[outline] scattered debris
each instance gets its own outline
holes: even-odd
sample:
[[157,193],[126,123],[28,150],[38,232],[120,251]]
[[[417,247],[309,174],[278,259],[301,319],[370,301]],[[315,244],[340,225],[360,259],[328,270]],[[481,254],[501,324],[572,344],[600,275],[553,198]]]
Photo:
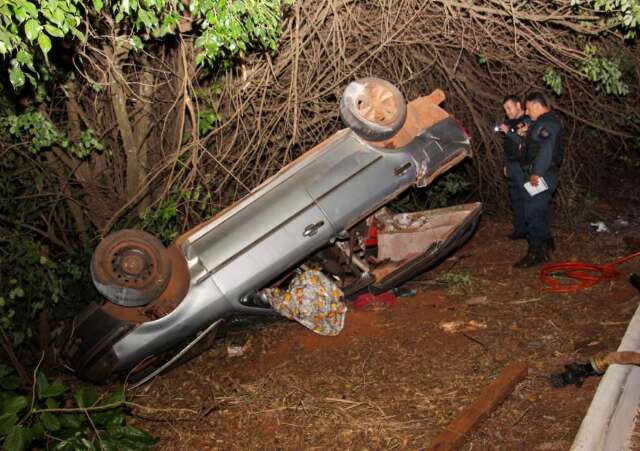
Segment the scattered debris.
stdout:
[[379,295],[375,295],[371,293],[366,293],[359,295],[353,304],[354,308],[363,308],[373,303],[377,303],[384,304],[390,306],[395,305],[396,301],[396,297],[392,292],[387,292]]
[[565,365],[565,371],[561,373],[551,375],[550,378],[551,385],[555,388],[561,388],[570,385],[574,385],[577,387],[581,387],[585,379],[591,376],[597,375],[597,374],[590,363],[579,364],[577,363],[572,363]]
[[514,304],[516,305],[521,304],[525,304],[539,301],[543,298],[537,297],[533,298],[521,300],[508,302],[510,303],[508,304]]
[[596,232],[609,232],[609,229],[606,224],[602,221],[598,221],[590,223],[590,226],[594,227]]
[[526,378],[528,371],[527,364],[517,363],[510,365],[501,372],[492,383],[485,387],[478,398],[469,406],[461,412],[455,420],[447,426],[445,430],[439,435],[434,440],[426,449],[432,451],[456,450],[464,441],[466,437],[476,426],[493,412],[511,393],[518,384]]
[[594,356],[589,363],[577,364],[579,363],[571,363],[565,366],[566,371],[551,376],[551,383],[556,388],[561,388],[568,385],[574,384],[579,388],[587,377],[604,374],[607,369],[611,364],[634,365],[640,365],[640,353],[631,351],[618,351]]
[[487,296],[477,296],[469,299],[465,301],[465,305],[470,306],[480,305],[487,304]]
[[401,286],[392,289],[391,292],[398,297],[413,297],[417,295],[417,289],[413,288],[409,288],[405,286]]
[[228,345],[227,348],[227,356],[230,357],[239,357],[245,354],[248,349],[250,348],[251,341],[250,340],[248,341],[242,345]]
[[619,217],[614,222],[615,225],[619,227],[628,227],[629,225],[629,221]]
[[393,214],[386,208],[384,208],[374,215],[377,227],[380,231],[388,233],[400,231],[404,232],[417,231],[421,230],[424,226],[430,222],[430,218],[424,214],[416,213],[407,213]]
[[487,324],[473,320],[467,322],[463,321],[456,321],[442,322],[439,324],[439,328],[444,331],[448,333],[468,332],[487,328]]

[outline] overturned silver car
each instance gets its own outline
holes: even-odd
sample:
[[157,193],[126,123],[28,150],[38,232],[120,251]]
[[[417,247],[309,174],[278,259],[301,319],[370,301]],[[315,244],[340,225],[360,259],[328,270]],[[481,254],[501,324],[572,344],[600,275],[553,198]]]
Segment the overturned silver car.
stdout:
[[186,356],[226,318],[239,315],[269,315],[275,312],[255,295],[260,289],[283,283],[296,267],[312,261],[338,279],[346,296],[364,290],[383,292],[432,267],[471,235],[480,216],[481,204],[475,203],[420,213],[420,227],[387,233],[378,255],[363,243],[377,211],[413,184],[422,187],[471,154],[469,138],[462,126],[440,106],[445,97],[440,89],[407,104],[399,91],[390,83],[373,77],[349,83],[340,102],[341,116],[349,127],[336,133],[288,165],[234,205],[182,235],[167,249],[156,239],[143,231],[123,230],[106,237],[95,250],[91,267],[94,283],[106,300],[100,305],[92,304],[75,320],[65,354],[70,367],[81,377],[100,383],[114,376],[132,374],[143,382]]

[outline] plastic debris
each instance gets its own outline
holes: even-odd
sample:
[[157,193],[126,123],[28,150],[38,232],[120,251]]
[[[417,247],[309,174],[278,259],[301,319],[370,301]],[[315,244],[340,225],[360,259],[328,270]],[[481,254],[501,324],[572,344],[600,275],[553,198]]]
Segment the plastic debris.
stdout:
[[248,350],[250,346],[250,342],[247,342],[243,345],[228,345],[227,348],[227,355],[230,357],[238,357],[244,355],[247,350]]
[[609,229],[606,224],[602,221],[595,221],[597,222],[592,222],[591,221],[590,226],[594,227],[596,232],[609,232]]
[[392,293],[398,297],[413,297],[417,295],[417,290],[414,288],[410,288],[405,286],[402,286],[391,289],[391,293]]
[[448,333],[468,332],[487,328],[487,324],[472,320],[467,322],[463,321],[458,321],[442,322],[439,324],[439,328],[444,331]]

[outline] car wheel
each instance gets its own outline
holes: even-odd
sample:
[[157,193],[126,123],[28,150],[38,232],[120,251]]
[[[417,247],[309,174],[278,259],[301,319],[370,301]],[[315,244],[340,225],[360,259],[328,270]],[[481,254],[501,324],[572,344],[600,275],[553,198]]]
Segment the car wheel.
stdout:
[[377,78],[371,77],[357,80],[350,83],[345,89],[340,106],[340,111],[343,121],[359,136],[370,141],[382,141],[393,137],[403,126],[406,118],[407,106],[402,93],[390,82]]
[[93,282],[100,293],[113,303],[127,307],[136,307],[145,305],[159,296],[168,284],[171,274],[171,262],[167,254],[166,249],[158,239],[143,231],[126,229],[116,232],[106,237],[96,248],[91,261],[91,271]]

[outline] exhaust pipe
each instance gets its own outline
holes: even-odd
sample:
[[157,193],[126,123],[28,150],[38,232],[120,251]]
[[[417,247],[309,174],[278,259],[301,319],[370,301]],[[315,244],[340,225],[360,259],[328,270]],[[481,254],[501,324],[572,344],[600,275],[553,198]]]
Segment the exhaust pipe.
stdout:
[[565,371],[557,374],[551,375],[550,380],[553,387],[558,388],[573,384],[580,387],[586,378],[591,376],[602,375],[611,364],[634,365],[640,366],[640,353],[631,351],[620,351],[597,355],[591,358],[589,363],[572,363],[565,366]]

